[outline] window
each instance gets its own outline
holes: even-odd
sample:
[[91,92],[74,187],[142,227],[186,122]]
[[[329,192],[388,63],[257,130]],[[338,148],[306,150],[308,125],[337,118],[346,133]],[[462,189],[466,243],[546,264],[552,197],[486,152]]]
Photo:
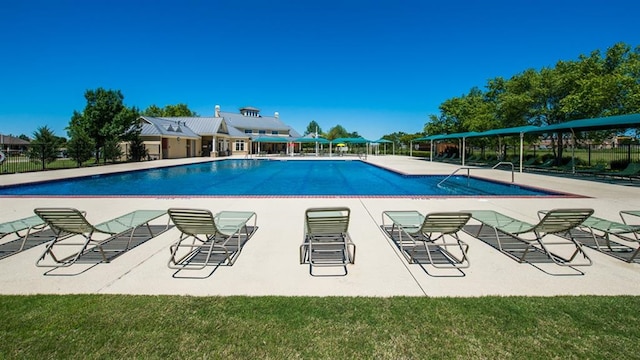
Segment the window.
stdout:
[[267,134],[266,133],[266,131],[264,130],[260,130],[257,132],[261,135]]
[[243,140],[236,140],[235,143],[235,151],[245,151],[245,141]]
[[270,133],[273,135],[279,135],[279,132],[276,130],[274,130]]
[[254,132],[250,129],[245,129],[244,132],[246,134],[251,134]]

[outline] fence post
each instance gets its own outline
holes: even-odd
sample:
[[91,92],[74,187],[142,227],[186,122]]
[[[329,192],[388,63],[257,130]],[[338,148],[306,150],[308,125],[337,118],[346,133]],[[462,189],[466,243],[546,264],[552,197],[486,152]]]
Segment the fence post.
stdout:
[[40,144],[41,150],[41,157],[42,167],[42,171],[46,170],[45,150],[45,144]]

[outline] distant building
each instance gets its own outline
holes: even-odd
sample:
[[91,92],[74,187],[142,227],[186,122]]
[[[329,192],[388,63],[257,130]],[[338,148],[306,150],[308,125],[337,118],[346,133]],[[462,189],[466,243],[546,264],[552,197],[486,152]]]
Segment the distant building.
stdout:
[[19,138],[7,135],[0,134],[0,151],[4,152],[8,155],[14,153],[21,153],[27,150],[30,144],[30,142]]
[[[275,152],[286,151],[286,141],[299,138],[300,134],[280,120],[278,112],[271,116],[262,116],[259,109],[252,107],[244,107],[239,109],[239,113],[225,112],[221,111],[220,106],[216,105],[213,117],[153,117],[143,116],[139,119],[141,126],[141,137],[152,159],[163,159],[191,157],[212,157],[227,156],[232,154],[241,155],[257,153],[259,145],[261,152]],[[253,141],[261,136],[260,145]]]

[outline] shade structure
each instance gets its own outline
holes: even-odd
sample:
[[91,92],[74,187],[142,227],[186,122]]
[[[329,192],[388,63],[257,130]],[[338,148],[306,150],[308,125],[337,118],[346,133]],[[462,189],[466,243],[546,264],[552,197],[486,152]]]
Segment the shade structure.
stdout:
[[390,143],[393,144],[393,150],[392,154],[396,155],[395,154],[395,143],[392,141],[385,139],[382,138],[372,142],[381,144],[380,143],[384,144],[384,148],[385,154],[386,156],[386,144]]
[[335,143],[352,143],[356,144],[371,143],[372,141],[366,139],[361,137],[353,137],[351,138],[340,138],[334,139],[330,142]]
[[431,153],[433,153],[433,141],[445,139],[462,139],[464,148],[465,138],[478,137],[520,135],[520,172],[522,172],[523,156],[523,140],[524,134],[535,134],[561,132],[571,132],[572,136],[576,131],[590,131],[612,129],[623,129],[627,128],[640,127],[640,114],[615,115],[614,116],[575,120],[552,125],[538,127],[532,125],[498,129],[494,129],[482,132],[469,132],[449,134],[442,134],[432,135],[415,139],[412,141],[431,141]]
[[294,141],[295,139],[287,137],[267,136],[261,136],[251,140],[254,142],[265,143],[285,143]]
[[[265,143],[289,143],[293,141],[294,139],[290,137],[267,136],[260,136],[253,139],[252,138],[252,142],[258,143],[258,152],[260,152],[260,144]],[[289,152],[289,146],[287,146],[287,152]]]
[[587,131],[611,129],[622,129],[640,126],[640,114],[629,114],[627,115],[621,115],[577,120],[569,121],[557,124],[540,127],[537,130],[529,132],[542,133],[565,131]]
[[[345,144],[366,144],[371,143],[371,141],[361,137],[354,137],[348,138],[344,137],[346,138],[338,138],[331,140],[330,145],[330,154],[331,152],[331,148],[332,144],[336,144],[340,143]],[[367,152],[368,154],[368,150],[367,148]]]
[[299,138],[294,139],[296,140],[292,140],[293,142],[306,143],[317,143],[315,142],[322,144],[329,144],[330,141],[324,138],[318,137],[319,138],[307,137],[301,137]]

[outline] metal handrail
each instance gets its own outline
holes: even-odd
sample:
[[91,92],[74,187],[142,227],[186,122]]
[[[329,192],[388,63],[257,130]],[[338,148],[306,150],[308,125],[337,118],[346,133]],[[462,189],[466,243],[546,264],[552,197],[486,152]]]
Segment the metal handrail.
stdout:
[[514,181],[514,177],[515,167],[513,163],[512,162],[508,162],[502,161],[494,165],[491,169],[496,169],[498,166],[503,165],[510,165],[511,167],[511,172],[512,178],[511,182],[513,183]]
[[439,186],[444,182],[461,170],[467,170],[467,186],[470,175],[470,167],[461,167],[459,168],[458,168],[453,172],[446,177],[437,184],[437,186]]
[[447,180],[461,170],[467,170],[467,186],[469,186],[470,171],[471,169],[482,170],[493,170],[497,168],[498,166],[503,165],[511,165],[511,173],[512,177],[511,182],[515,182],[515,176],[514,178],[515,169],[514,171],[515,165],[511,162],[499,162],[492,167],[490,168],[466,167],[460,167],[458,168],[442,180],[437,184],[438,187]]

